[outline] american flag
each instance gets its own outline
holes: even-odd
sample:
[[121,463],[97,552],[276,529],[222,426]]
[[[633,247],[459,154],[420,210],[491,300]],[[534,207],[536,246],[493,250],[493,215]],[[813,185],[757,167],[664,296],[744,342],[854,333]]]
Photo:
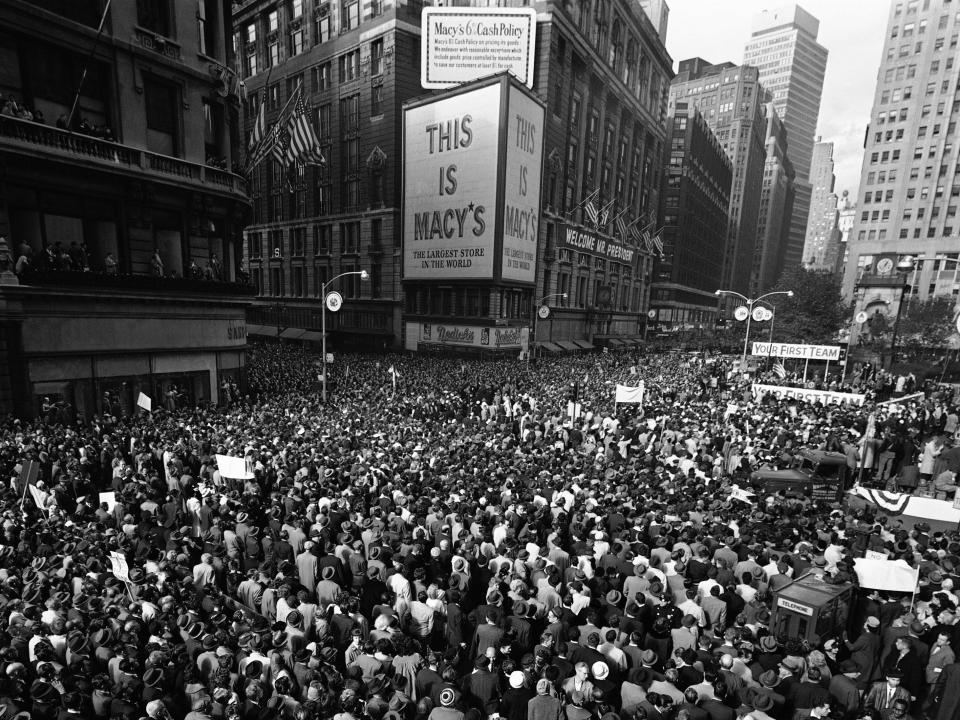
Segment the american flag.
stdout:
[[295,107],[287,123],[287,128],[289,135],[289,148],[287,155],[290,160],[305,165],[325,165],[326,161],[321,151],[318,137],[310,122],[307,106],[301,93],[296,102]]
[[265,115],[266,105],[266,96],[264,96],[259,104],[258,114],[251,133],[248,147],[252,150],[258,146],[264,139],[266,132],[266,119]]
[[777,361],[772,368],[773,372],[781,379],[785,379],[787,372],[782,362],[783,361]]
[[658,233],[652,237],[652,242],[658,253],[662,256],[664,248],[660,233]]
[[592,200],[588,200],[584,205],[584,210],[587,217],[591,223],[596,226],[598,223],[599,217],[597,209]]
[[628,239],[628,233],[627,226],[621,214],[616,219],[615,223],[617,231],[621,238],[625,241]]
[[274,132],[274,141],[272,147],[272,154],[274,158],[281,166],[285,167],[288,162],[288,151],[290,143],[290,135],[286,128],[277,126]]

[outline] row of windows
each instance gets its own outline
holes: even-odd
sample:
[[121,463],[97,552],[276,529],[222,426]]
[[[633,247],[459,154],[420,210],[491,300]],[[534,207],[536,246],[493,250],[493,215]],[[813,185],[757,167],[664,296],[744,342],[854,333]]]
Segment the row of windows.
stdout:
[[[328,264],[317,264],[310,266],[302,264],[293,264],[288,268],[278,264],[272,264],[266,268],[254,267],[250,269],[251,279],[259,295],[264,296],[304,298],[309,297],[321,298],[324,293],[324,285],[336,274],[354,272],[361,270],[359,265],[352,263],[341,263],[337,272]],[[383,274],[382,265],[377,262],[369,262],[364,267],[368,273],[368,281],[361,281],[358,275],[350,275],[341,278],[337,281],[336,290],[346,299],[365,297],[375,299],[383,297]],[[318,322],[314,327],[320,327]]]
[[[357,254],[360,250],[360,221],[338,223],[338,234],[334,239],[334,225],[328,224],[314,225],[311,230],[304,226],[288,228],[289,243],[285,243],[285,230],[280,228],[263,231],[249,232],[247,236],[248,256],[252,259],[283,259],[288,252],[294,258],[306,257],[308,231],[310,235],[311,256],[315,257],[333,254]],[[370,222],[369,248],[380,251],[384,245],[383,218],[373,218]],[[394,246],[399,247],[399,232],[394,237]]]
[[[247,77],[255,75],[267,67],[274,67],[286,59],[300,54],[310,47],[329,41],[338,32],[343,33],[359,26],[361,7],[359,0],[340,0],[339,31],[335,26],[334,15],[329,12],[329,2],[320,2],[310,24],[303,16],[303,0],[289,0],[286,11],[286,23],[281,23],[280,10],[274,9],[259,19],[249,23],[234,37],[234,50],[238,57],[243,58],[244,73]],[[373,0],[369,3],[371,17],[383,14],[383,0]],[[259,41],[261,32],[264,34],[263,50]],[[281,34],[281,24],[286,30]]]
[[[893,39],[898,37],[907,38],[912,37],[915,32],[918,36],[925,34],[928,26],[928,20],[923,18],[916,21],[906,22],[902,26],[898,25],[893,26],[890,33],[890,38]],[[937,30],[945,30],[948,26],[950,17],[947,13],[938,17]],[[954,17],[955,23],[960,23],[960,12],[957,12]]]
[[[913,54],[920,54],[923,50],[923,41],[919,41],[915,43],[900,44],[899,48],[892,46],[888,49],[886,57],[887,61],[891,61],[897,58],[903,58]],[[941,51],[947,44],[945,37],[939,37],[934,40],[934,51]],[[949,48],[956,47],[957,41],[957,36],[951,36]]]

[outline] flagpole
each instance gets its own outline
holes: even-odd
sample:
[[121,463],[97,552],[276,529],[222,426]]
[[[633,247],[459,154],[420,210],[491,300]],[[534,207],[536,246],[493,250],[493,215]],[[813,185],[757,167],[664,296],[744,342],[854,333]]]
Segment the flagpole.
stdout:
[[87,75],[89,63],[93,56],[99,44],[103,31],[110,6],[112,0],[107,0],[104,8],[93,44],[84,62],[80,79],[67,119],[66,126],[69,131],[72,125],[72,121],[79,99],[81,91]]
[[599,188],[598,188],[572,208],[570,210],[566,211],[565,215],[569,215],[576,211],[599,194]]
[[263,143],[256,150],[253,154],[255,159],[251,161],[251,165],[248,169],[248,173],[265,159],[268,150],[275,144],[274,131],[284,120],[287,109],[290,105],[300,94],[302,87],[302,79],[294,91],[281,109],[270,133],[268,133]]

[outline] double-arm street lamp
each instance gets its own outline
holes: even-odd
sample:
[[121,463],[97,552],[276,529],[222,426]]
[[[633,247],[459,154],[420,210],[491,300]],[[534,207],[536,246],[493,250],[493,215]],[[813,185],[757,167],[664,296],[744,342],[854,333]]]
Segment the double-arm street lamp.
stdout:
[[321,307],[322,331],[322,400],[326,404],[327,396],[327,359],[326,342],[327,338],[326,327],[326,316],[328,296],[327,289],[332,283],[342,277],[354,275],[359,275],[362,280],[366,280],[370,277],[366,270],[352,271],[345,272],[333,277],[321,286],[322,309]]
[[740,293],[732,290],[716,290],[715,293],[718,296],[730,295],[742,299],[746,305],[747,310],[745,338],[743,348],[741,360],[741,368],[746,369],[746,357],[749,339],[753,308],[755,304],[760,302],[767,298],[778,295],[785,295],[792,298],[794,294],[792,290],[784,291],[773,291],[760,296],[756,298],[748,298]]

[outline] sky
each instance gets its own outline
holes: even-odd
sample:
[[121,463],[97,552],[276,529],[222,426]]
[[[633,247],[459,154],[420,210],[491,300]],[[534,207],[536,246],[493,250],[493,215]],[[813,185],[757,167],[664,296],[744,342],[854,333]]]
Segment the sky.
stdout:
[[[824,141],[833,141],[837,195],[846,189],[856,199],[862,158],[864,133],[869,119],[882,51],[890,0],[799,0],[798,4],[821,21],[817,40],[829,51],[817,132]],[[786,0],[666,0],[670,9],[666,46],[674,62],[675,71],[680,60],[697,56],[713,63],[728,61],[743,63],[743,51],[749,37],[753,17],[765,9],[772,9],[789,4]]]

